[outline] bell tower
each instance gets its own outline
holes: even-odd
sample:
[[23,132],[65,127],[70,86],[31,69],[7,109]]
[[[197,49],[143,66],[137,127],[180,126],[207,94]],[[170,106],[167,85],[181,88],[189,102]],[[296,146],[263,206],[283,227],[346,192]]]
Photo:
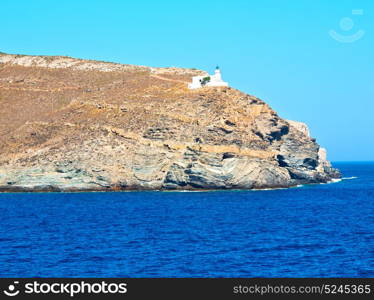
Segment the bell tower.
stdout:
[[217,81],[221,81],[222,80],[221,73],[219,66],[216,66],[215,71],[215,77]]

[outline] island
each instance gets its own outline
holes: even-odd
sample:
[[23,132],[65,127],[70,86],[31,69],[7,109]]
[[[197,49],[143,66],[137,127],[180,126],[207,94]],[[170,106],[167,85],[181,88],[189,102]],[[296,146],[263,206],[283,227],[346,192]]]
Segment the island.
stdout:
[[217,68],[214,75],[196,69],[147,67],[79,59],[57,56],[31,56],[0,53],[0,191],[5,192],[157,190],[263,189],[291,187],[305,184],[326,183],[340,177],[339,171],[333,168],[326,158],[326,151],[311,137],[307,126],[302,123],[283,119],[264,101],[233,88],[221,79],[221,71]]

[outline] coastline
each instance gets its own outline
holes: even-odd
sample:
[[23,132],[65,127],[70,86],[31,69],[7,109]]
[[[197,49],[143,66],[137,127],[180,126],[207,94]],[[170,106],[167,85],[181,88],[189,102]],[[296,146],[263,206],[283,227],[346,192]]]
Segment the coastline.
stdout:
[[119,188],[93,189],[63,189],[54,187],[40,188],[32,188],[14,187],[10,188],[0,187],[0,194],[5,194],[10,193],[14,194],[23,193],[101,193],[134,192],[209,192],[252,191],[265,191],[284,190],[298,188],[306,186],[320,185],[336,183],[343,182],[341,181],[351,179],[355,179],[358,177],[353,176],[345,178],[344,177],[336,178],[331,178],[328,182],[302,183],[304,184],[297,183],[287,186],[280,186],[257,188],[253,188],[249,189],[247,188],[193,188],[169,189],[165,188],[161,189],[143,188],[138,188],[134,187],[118,189]]

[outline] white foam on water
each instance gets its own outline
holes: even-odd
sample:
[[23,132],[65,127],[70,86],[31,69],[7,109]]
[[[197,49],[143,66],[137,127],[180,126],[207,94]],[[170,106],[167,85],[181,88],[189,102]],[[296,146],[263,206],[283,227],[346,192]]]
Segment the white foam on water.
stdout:
[[251,191],[267,191],[278,190],[282,190],[287,189],[289,188],[262,188],[258,189],[254,188],[256,189],[251,189]]
[[327,184],[336,183],[340,182],[344,180],[349,180],[356,179],[359,177],[353,176],[351,177],[346,177],[338,178],[334,178],[325,183],[319,183],[322,184]]
[[343,181],[342,180],[342,178],[334,179],[336,178],[332,179],[327,183],[335,183]]

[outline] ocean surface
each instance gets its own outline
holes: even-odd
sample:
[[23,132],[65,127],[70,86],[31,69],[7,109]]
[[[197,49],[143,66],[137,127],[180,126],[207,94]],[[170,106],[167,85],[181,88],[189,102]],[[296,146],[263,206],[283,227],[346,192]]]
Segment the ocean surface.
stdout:
[[374,277],[374,163],[339,163],[333,164],[342,171],[344,179],[340,182],[287,189],[260,191],[164,192],[69,193],[24,193],[0,194],[0,277]]

